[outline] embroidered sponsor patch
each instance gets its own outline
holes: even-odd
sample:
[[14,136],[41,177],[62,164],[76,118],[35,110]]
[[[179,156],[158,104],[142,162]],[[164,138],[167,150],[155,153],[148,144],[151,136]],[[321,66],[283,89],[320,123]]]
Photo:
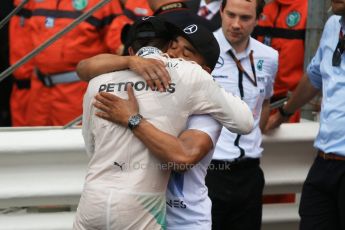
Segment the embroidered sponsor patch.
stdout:
[[161,7],[161,10],[164,11],[176,8],[183,8],[183,4],[181,3],[171,3],[173,4],[169,4]]
[[293,27],[296,26],[299,22],[301,18],[301,14],[300,13],[296,11],[293,11],[289,13],[286,19],[286,23],[289,27]]
[[260,71],[262,71],[263,67],[264,60],[260,59],[257,63],[257,69]]
[[88,0],[72,0],[72,4],[75,9],[78,10],[83,10],[87,5],[88,4]]

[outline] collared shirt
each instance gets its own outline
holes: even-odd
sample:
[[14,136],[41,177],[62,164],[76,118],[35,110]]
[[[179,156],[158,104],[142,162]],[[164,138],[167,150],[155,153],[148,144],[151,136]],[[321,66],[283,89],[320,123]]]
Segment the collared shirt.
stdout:
[[315,147],[327,153],[334,153],[345,156],[345,89],[345,53],[342,54],[341,59],[341,63],[339,67],[332,66],[332,56],[338,42],[340,29],[344,30],[345,26],[344,18],[337,16],[331,16],[325,25],[318,50],[309,65],[307,70],[308,76],[313,86],[323,91],[323,97],[320,115],[320,128],[314,144]]
[[[205,157],[192,168],[183,173],[173,172],[170,177],[166,194],[167,204],[167,215],[166,219],[167,223],[167,230],[210,230],[212,225],[211,216],[211,201],[208,196],[208,190],[205,184],[205,178],[207,170],[212,158],[214,149],[212,149]],[[193,129],[204,132],[210,137],[213,143],[213,146],[215,146],[221,131],[222,126],[211,117],[208,115],[192,115],[188,120],[187,129]]]
[[253,78],[254,74],[252,70],[249,54],[253,49],[253,58],[257,81],[257,88],[243,74],[243,99],[248,105],[252,111],[254,118],[254,129],[250,134],[238,136],[238,134],[233,133],[223,128],[215,150],[213,159],[232,161],[244,154],[244,157],[259,158],[263,150],[261,146],[262,136],[259,124],[263,101],[270,98],[273,93],[273,85],[278,66],[278,52],[270,47],[263,44],[252,38],[250,38],[248,46],[244,52],[237,54],[225,37],[221,28],[214,33],[221,49],[220,57],[216,66],[212,74],[215,80],[223,86],[226,91],[231,92],[236,95],[240,95],[239,78],[239,72],[235,62],[227,51],[231,50],[235,55],[247,73]]
[[208,4],[206,4],[205,0],[201,0],[200,3],[200,8],[206,6],[209,12],[209,13],[206,17],[206,19],[210,20],[211,19],[212,19],[214,15],[215,15],[219,12],[222,1],[219,0],[213,1]]

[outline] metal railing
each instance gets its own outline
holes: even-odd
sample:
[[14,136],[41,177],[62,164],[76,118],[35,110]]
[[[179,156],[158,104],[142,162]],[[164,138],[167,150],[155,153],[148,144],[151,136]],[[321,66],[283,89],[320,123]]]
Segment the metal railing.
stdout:
[[9,21],[11,17],[19,12],[29,0],[23,0],[17,7],[16,6],[14,10],[13,8],[13,11],[8,14],[0,23],[0,29]]
[[15,71],[19,67],[27,62],[53,43],[68,32],[70,31],[90,16],[96,11],[112,0],[102,0],[99,2],[88,11],[81,15],[77,18],[71,23],[63,29],[49,39],[45,42],[36,48],[28,54],[13,65],[8,68],[0,74],[0,82],[3,80]]

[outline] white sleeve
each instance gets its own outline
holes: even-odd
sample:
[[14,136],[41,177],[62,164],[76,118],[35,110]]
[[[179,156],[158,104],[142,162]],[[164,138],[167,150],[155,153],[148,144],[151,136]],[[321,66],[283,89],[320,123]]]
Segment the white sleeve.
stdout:
[[210,137],[213,143],[214,148],[215,147],[218,139],[221,132],[222,127],[221,124],[208,115],[193,115],[189,117],[187,125],[187,129],[192,129],[204,132],[205,133]]
[[238,97],[229,92],[227,92],[217,83],[213,79],[207,72],[198,70],[191,73],[197,76],[193,77],[189,78],[194,80],[192,94],[189,100],[189,104],[194,114],[209,114],[231,132],[242,134],[247,134],[251,132],[254,126],[254,119],[251,111],[247,104]]
[[272,52],[270,63],[271,61],[271,63],[269,71],[269,77],[265,87],[266,95],[265,94],[265,99],[270,99],[270,97],[272,97],[274,93],[274,89],[273,88],[275,79],[277,74],[278,68],[278,60],[279,56],[278,52],[274,50],[274,52]]
[[93,116],[92,117],[93,109],[93,104],[92,106],[93,96],[90,92],[90,84],[89,82],[89,87],[85,93],[83,101],[83,112],[82,129],[82,133],[85,145],[87,155],[90,157],[93,156],[95,143],[94,142],[94,137],[92,133],[92,129],[91,127]]

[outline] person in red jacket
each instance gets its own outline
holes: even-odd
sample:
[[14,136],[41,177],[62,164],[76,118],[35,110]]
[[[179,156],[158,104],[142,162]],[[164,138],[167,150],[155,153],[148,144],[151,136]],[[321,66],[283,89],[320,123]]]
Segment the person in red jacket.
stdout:
[[[122,47],[120,36],[120,32],[124,24],[128,23],[128,19],[123,15],[119,0],[114,0],[105,5],[88,18],[58,40],[45,49],[34,58],[34,66],[36,76],[32,78],[31,84],[32,90],[31,98],[29,103],[28,116],[29,125],[41,126],[58,125],[64,125],[82,114],[82,98],[86,88],[86,84],[80,81],[75,72],[76,66],[80,60],[102,53],[121,53]],[[100,1],[97,0],[60,0],[56,1],[36,1],[30,21],[32,40],[36,48],[52,36],[63,29],[79,16],[90,9]]]
[[[259,40],[275,49],[279,52],[279,66],[277,75],[274,86],[274,95],[271,102],[277,101],[288,96],[288,91],[293,91],[299,82],[303,74],[304,62],[304,43],[308,6],[308,0],[274,0],[266,4],[262,15],[254,32],[254,36]],[[290,122],[298,122],[300,118],[300,112],[297,112],[290,117]]]
[[[12,126],[27,126],[28,124],[26,114],[28,104],[30,96],[30,80],[33,73],[33,64],[31,60],[18,68],[13,74],[13,85],[10,100],[11,116]],[[33,6],[33,1],[30,1],[24,5],[24,8],[11,18],[9,26],[9,44],[10,64],[13,65],[19,60],[32,51],[34,47],[30,38],[31,37],[26,35],[30,34],[29,19],[31,15],[31,10]],[[15,0],[14,3],[15,6],[19,5],[22,1],[20,0]]]
[[[265,5],[262,15],[258,21],[258,25],[255,29],[253,36],[259,40],[275,49],[279,52],[279,65],[277,74],[274,85],[274,94],[271,99],[271,103],[287,97],[289,91],[293,91],[298,84],[303,75],[304,69],[304,44],[308,4],[308,0],[273,0]],[[286,203],[295,202],[295,194],[281,194],[279,195],[266,195],[262,198],[264,203]],[[300,111],[296,111],[293,115],[289,114],[284,114],[290,116],[289,122],[299,122],[300,118]],[[271,114],[280,111],[273,110]]]

